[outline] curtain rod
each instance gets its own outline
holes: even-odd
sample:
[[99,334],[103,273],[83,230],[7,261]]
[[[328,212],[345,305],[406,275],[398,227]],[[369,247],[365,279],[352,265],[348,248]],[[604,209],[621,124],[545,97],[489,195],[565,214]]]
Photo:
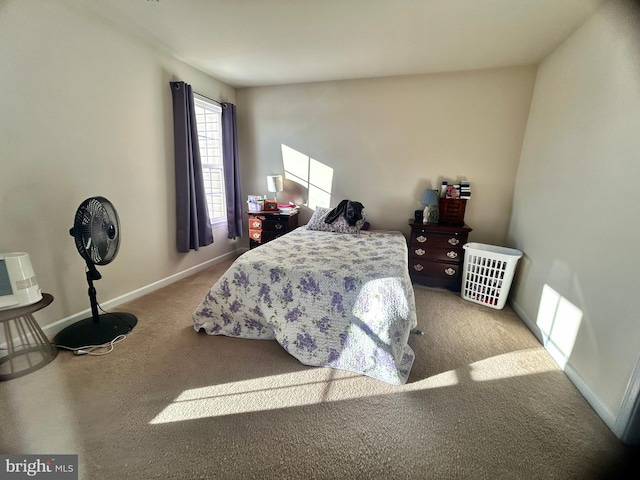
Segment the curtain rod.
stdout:
[[209,97],[199,93],[195,91],[192,92],[197,95],[213,102],[217,104],[222,107],[223,106],[222,103]]

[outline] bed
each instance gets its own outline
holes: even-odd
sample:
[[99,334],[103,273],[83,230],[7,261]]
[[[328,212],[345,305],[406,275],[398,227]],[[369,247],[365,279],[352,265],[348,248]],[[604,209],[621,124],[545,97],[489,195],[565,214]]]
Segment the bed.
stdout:
[[408,344],[411,329],[416,326],[415,301],[407,266],[408,259],[406,241],[402,233],[395,231],[359,231],[355,233],[340,233],[312,230],[302,226],[285,235],[242,254],[212,287],[193,314],[194,329],[209,334],[254,339],[277,340],[286,351],[305,365],[329,367],[355,372],[395,385],[406,384],[414,359],[414,353]]

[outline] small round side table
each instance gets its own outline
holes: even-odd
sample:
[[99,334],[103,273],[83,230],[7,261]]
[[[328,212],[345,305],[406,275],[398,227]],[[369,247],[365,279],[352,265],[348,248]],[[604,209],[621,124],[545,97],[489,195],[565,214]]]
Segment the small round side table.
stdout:
[[33,304],[0,311],[0,323],[3,327],[4,337],[0,339],[5,343],[7,353],[3,355],[4,351],[0,349],[0,381],[12,379],[28,374],[50,363],[57,355],[58,351],[49,341],[32,314],[48,306],[53,300],[53,296],[43,292],[41,300]]

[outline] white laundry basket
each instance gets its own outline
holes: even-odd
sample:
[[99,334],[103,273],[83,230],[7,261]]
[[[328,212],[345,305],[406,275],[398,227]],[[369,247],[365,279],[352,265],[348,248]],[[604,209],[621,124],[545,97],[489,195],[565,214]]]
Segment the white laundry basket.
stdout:
[[463,246],[465,253],[461,290],[461,295],[463,299],[498,309],[502,309],[506,302],[512,282],[518,260],[522,257],[523,252],[514,249],[479,243],[468,243]]

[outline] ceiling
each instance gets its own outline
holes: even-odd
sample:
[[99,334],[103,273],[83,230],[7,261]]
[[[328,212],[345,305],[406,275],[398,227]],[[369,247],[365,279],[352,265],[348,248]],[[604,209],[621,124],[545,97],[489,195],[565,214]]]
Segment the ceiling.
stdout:
[[607,0],[90,0],[59,0],[78,10],[126,32],[236,88],[258,86],[468,70],[538,63],[588,19]]

